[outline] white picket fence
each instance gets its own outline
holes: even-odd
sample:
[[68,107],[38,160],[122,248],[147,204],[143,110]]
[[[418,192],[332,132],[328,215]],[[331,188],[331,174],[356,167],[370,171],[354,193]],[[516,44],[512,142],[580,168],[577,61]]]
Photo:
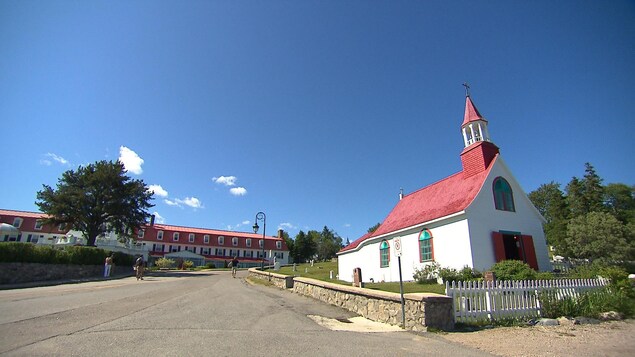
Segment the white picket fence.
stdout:
[[600,279],[570,279],[523,281],[499,281],[495,282],[475,281],[446,283],[445,293],[453,299],[453,303],[456,322],[465,322],[515,317],[515,318],[540,316],[541,308],[539,297],[541,292],[546,291],[560,299],[567,297],[578,297],[582,292],[608,285],[608,280],[599,278]]

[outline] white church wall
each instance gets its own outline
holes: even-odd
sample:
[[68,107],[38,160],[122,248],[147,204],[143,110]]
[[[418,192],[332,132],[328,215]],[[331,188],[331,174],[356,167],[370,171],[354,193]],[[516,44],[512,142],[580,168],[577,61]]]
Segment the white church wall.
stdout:
[[[466,210],[469,221],[469,228],[472,239],[472,254],[474,261],[474,268],[481,271],[488,270],[495,262],[494,250],[492,236],[492,231],[502,231],[519,232],[524,235],[531,235],[533,239],[539,270],[544,271],[551,270],[544,233],[542,227],[542,219],[538,212],[533,205],[499,155],[481,190],[473,202]],[[496,210],[494,205],[493,180],[500,176],[506,179],[511,187],[514,199],[515,212]]]
[[[344,254],[338,256],[338,271],[340,280],[353,282],[353,269],[360,267],[362,271],[362,280],[366,282],[373,281],[377,282],[386,281],[399,281],[399,272],[398,259],[394,245],[394,237],[401,237],[402,247],[401,267],[403,281],[412,281],[416,269],[421,269],[430,262],[419,262],[419,232],[424,228],[429,229],[433,237],[433,243],[434,261],[438,262],[442,267],[450,267],[459,269],[466,265],[472,266],[472,257],[470,251],[467,220],[462,216],[426,225],[422,225],[398,234],[392,234],[362,245],[358,250]],[[383,240],[387,241],[390,247],[390,257],[389,266],[384,268],[380,267],[380,245]]]

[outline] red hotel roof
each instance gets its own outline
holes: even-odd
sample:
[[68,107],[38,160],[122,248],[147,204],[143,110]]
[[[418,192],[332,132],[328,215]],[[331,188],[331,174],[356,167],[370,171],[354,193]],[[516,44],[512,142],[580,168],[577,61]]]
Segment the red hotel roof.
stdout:
[[463,172],[457,173],[405,196],[400,200],[376,231],[371,234],[364,235],[344,248],[340,252],[352,250],[359,246],[363,241],[389,233],[447,216],[464,210],[470,205],[480,190],[493,165],[495,158],[487,169],[469,177],[464,177]]

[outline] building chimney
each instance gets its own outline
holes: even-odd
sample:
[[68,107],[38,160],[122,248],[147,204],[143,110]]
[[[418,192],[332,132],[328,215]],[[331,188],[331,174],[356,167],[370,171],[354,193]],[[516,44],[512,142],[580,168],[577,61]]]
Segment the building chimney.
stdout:
[[283,229],[278,229],[278,233],[277,237],[279,238],[283,238]]
[[403,188],[400,188],[399,199],[400,200],[402,200],[404,196],[403,193]]
[[155,219],[155,215],[153,215],[155,214],[151,215],[150,225],[151,227],[154,226]]

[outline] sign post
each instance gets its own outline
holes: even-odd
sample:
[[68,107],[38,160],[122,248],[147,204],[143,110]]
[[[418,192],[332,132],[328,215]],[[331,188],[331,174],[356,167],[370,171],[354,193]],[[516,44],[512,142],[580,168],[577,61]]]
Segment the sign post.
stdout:
[[401,241],[401,237],[395,237],[394,240],[394,244],[395,252],[397,256],[398,260],[399,275],[400,289],[400,294],[402,313],[402,328],[406,329],[405,322],[405,304],[403,286],[402,274],[401,263],[402,248]]

